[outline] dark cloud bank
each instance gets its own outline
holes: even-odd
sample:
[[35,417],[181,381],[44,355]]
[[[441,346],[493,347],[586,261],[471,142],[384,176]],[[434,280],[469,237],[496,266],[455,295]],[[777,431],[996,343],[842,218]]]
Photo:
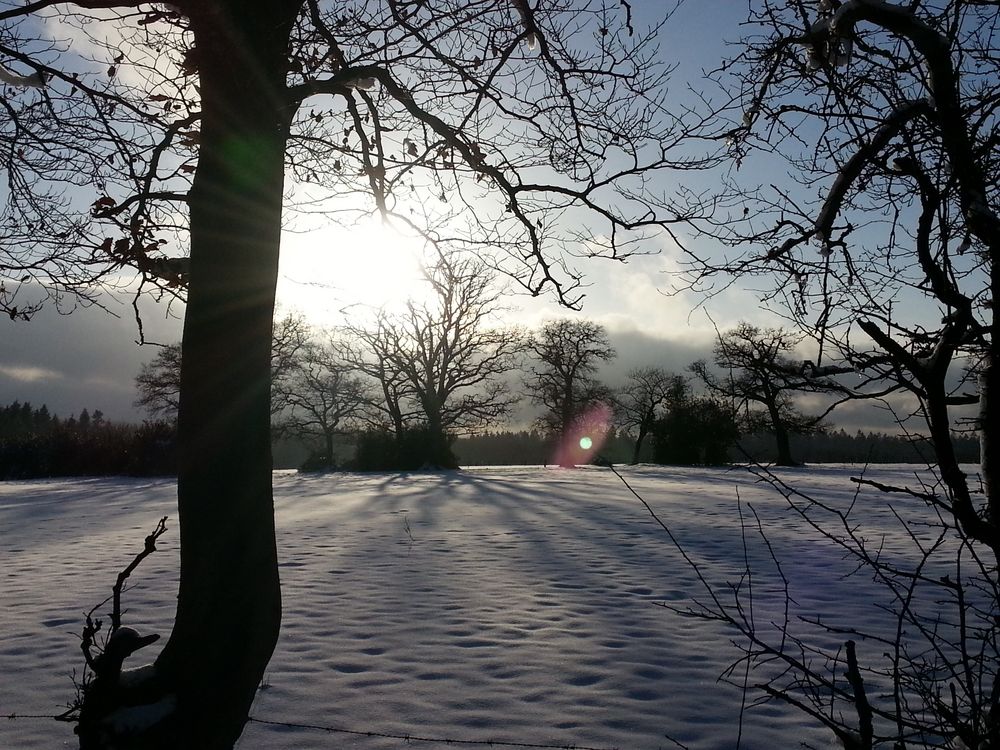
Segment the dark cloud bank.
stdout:
[[[153,345],[138,346],[139,333],[130,307],[121,305],[114,308],[118,318],[97,307],[80,309],[66,316],[46,308],[31,321],[0,321],[4,329],[0,359],[0,404],[29,401],[36,406],[46,403],[51,411],[64,417],[84,409],[101,409],[109,420],[139,421],[144,415],[132,405],[135,397],[133,381],[141,366],[157,353]],[[619,356],[601,368],[600,377],[611,386],[623,384],[630,368],[656,366],[685,375],[687,366],[696,359],[711,357],[712,341],[695,342],[683,337],[686,331],[665,331],[663,338],[638,331],[611,330],[608,334]],[[857,429],[899,432],[892,414],[874,403],[853,403],[834,415],[834,425],[852,431]],[[168,344],[180,339],[181,321],[175,317],[165,317],[162,307],[151,307],[142,315],[146,340]],[[518,426],[529,426],[534,416],[533,407],[526,400],[511,419]]]
[[[74,310],[71,314],[61,315],[49,308],[43,309],[30,321],[0,321],[3,328],[0,358],[0,403],[5,404],[15,400],[29,401],[36,406],[46,403],[51,411],[65,418],[85,408],[102,410],[108,419],[133,422],[142,416],[131,404],[135,397],[133,380],[141,365],[155,355],[155,346],[138,346],[139,332],[130,307],[117,304],[113,309],[119,317],[97,307]],[[161,308],[142,315],[146,340],[167,343],[180,338],[180,320],[166,319]]]

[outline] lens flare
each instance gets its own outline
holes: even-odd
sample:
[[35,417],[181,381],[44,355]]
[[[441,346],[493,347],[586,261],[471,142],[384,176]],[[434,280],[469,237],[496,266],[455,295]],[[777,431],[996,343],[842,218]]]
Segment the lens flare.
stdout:
[[598,403],[579,415],[561,437],[551,462],[563,467],[570,467],[591,462],[604,443],[611,426],[612,410],[607,404]]

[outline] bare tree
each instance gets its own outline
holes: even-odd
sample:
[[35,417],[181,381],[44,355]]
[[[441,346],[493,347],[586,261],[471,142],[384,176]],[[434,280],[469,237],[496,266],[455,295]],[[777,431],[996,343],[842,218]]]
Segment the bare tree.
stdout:
[[[806,2],[780,0],[752,4],[751,17],[758,30],[715,78],[732,96],[728,146],[737,168],[749,158],[789,169],[798,185],[758,186],[737,172],[713,220],[700,225],[704,232],[739,250],[719,261],[691,257],[694,284],[713,285],[720,273],[773,278],[768,301],[786,300],[788,315],[820,344],[812,371],[822,373],[845,364],[860,374],[857,393],[905,394],[928,437],[938,481],[910,487],[874,486],[909,498],[926,512],[917,520],[899,518],[917,553],[913,565],[896,566],[881,557],[851,513],[833,509],[778,485],[807,523],[827,517],[826,538],[847,551],[886,588],[889,641],[876,650],[848,647],[845,657],[815,648],[815,642],[783,632],[768,639],[748,628],[755,663],[784,661],[788,680],[766,683],[768,693],[801,707],[832,728],[848,748],[931,746],[954,740],[969,748],[996,747],[1000,741],[1000,676],[997,671],[1000,539],[1000,494],[997,490],[1000,377],[996,339],[1000,238],[1000,120],[996,117],[1000,75],[997,4],[967,0],[896,2],[861,0]],[[957,460],[952,431],[962,405],[977,405],[981,444],[980,483],[969,477]],[[885,698],[865,694],[864,682],[886,684]]]
[[[795,393],[825,391],[838,387],[826,378],[811,378],[809,370],[789,357],[801,338],[786,329],[763,328],[742,322],[733,329],[720,333],[714,349],[714,364],[724,372],[717,374],[704,359],[693,363],[690,369],[714,395],[724,398],[731,404],[733,413],[743,417],[743,429],[750,433],[764,428],[774,434],[777,451],[777,466],[791,466],[796,464],[792,456],[789,439],[790,434],[815,430],[825,413],[815,416],[805,415],[796,408],[793,397]],[[763,414],[749,410],[753,402],[763,407]]]
[[563,441],[571,433],[575,423],[583,419],[598,405],[610,403],[611,390],[595,378],[599,363],[613,360],[616,355],[603,326],[587,321],[562,319],[546,323],[528,345],[538,361],[525,385],[532,398],[544,411],[538,419],[539,427]]
[[[623,258],[648,234],[689,218],[687,210],[650,211],[649,177],[660,170],[691,167],[689,158],[670,159],[669,147],[704,122],[683,123],[662,101],[665,69],[656,62],[655,31],[636,28],[628,3],[556,0],[539,8],[482,0],[427,3],[312,0],[180,0],[158,7],[132,0],[43,0],[0,10],[0,56],[26,78],[44,79],[43,89],[22,85],[3,103],[7,126],[2,163],[21,178],[10,200],[66,199],[61,215],[35,227],[58,248],[49,267],[58,280],[76,269],[132,269],[142,282],[186,297],[178,426],[181,569],[176,620],[143,695],[176,696],[176,707],[134,741],[98,730],[98,713],[80,733],[88,746],[134,743],[147,747],[229,747],[240,734],[255,690],[277,639],[281,611],[270,472],[270,345],[284,194],[314,188],[337,217],[375,213],[410,223],[412,204],[445,205],[456,213],[455,222],[417,227],[439,239],[497,254],[495,262],[535,294],[551,289],[566,302],[577,302],[576,274],[562,264],[563,250],[589,238],[587,251]],[[49,23],[78,35],[74,44],[52,43],[37,30]],[[4,262],[17,273],[28,261]],[[51,214],[41,203],[36,219]]]
[[285,382],[296,373],[304,351],[308,349],[314,331],[305,317],[299,313],[289,313],[276,320],[272,331],[271,348],[271,410],[272,416],[279,414],[288,405],[287,396],[289,389]]
[[382,388],[386,410],[398,420],[402,415],[401,397],[405,392],[415,402],[428,436],[428,463],[450,467],[455,466],[447,435],[457,430],[468,431],[491,425],[507,414],[516,399],[504,377],[515,368],[525,340],[519,329],[497,326],[502,292],[489,268],[474,258],[461,258],[454,254],[440,253],[435,261],[425,268],[425,280],[432,292],[428,301],[408,301],[405,313],[397,316],[380,315],[374,331],[355,331],[355,336],[366,343],[369,350],[361,365],[368,373],[375,374]]
[[175,421],[179,407],[181,360],[181,348],[179,343],[161,347],[151,361],[142,365],[139,373],[134,380],[138,396],[133,405],[144,409],[153,417],[167,420],[171,422]]
[[[180,396],[181,344],[162,346],[152,360],[143,365],[135,380],[138,397],[134,404],[146,410],[152,416],[173,421],[177,418]],[[302,315],[291,313],[276,322],[273,330],[271,354],[271,413],[274,417],[287,408],[289,391],[285,381],[289,378],[297,366],[299,358],[311,335],[310,327]]]
[[636,439],[633,451],[632,464],[638,463],[643,443],[652,430],[657,420],[663,416],[664,410],[668,410],[686,399],[689,388],[686,381],[683,377],[656,367],[646,367],[631,370],[627,375],[626,384],[615,394],[615,405],[616,419],[624,428],[636,430]]
[[[191,181],[198,114],[197,97],[190,96],[194,70],[175,67],[191,40],[185,36],[187,21],[175,10],[138,12],[139,3],[81,2],[53,11],[54,3],[45,2],[0,10],[0,63],[3,67],[4,107],[0,122],[0,148],[6,180],[0,234],[0,308],[13,320],[27,319],[48,300],[65,312],[80,304],[105,304],[105,292],[126,289],[132,294],[150,288],[159,296],[180,297],[187,272],[187,260],[166,257],[183,251],[186,217],[182,215]],[[90,49],[100,51],[97,59],[75,53],[60,35],[74,35]],[[92,8],[109,8],[122,7],[121,35],[114,29],[116,12],[111,11],[98,21]]]
[[281,386],[283,404],[287,407],[287,413],[279,423],[279,432],[308,441],[320,441],[321,455],[317,457],[320,466],[335,467],[334,443],[337,437],[357,432],[363,412],[370,400],[366,385],[353,368],[344,362],[340,356],[340,347],[330,342],[308,344],[296,359],[287,379]]
[[368,400],[368,425],[378,430],[389,430],[398,438],[419,419],[420,409],[413,401],[414,393],[408,380],[391,355],[401,344],[398,338],[399,332],[386,314],[380,312],[372,325],[346,328],[343,332],[341,357],[355,370],[368,377],[376,385]]

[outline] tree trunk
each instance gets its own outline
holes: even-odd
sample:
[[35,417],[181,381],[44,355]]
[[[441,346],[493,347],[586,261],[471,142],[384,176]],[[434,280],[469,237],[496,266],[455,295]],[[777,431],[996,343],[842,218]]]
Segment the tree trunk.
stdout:
[[280,97],[286,79],[288,38],[298,3],[281,0],[206,2],[191,12],[202,103],[199,165],[189,197],[191,271],[182,347],[181,395],[178,421],[179,455],[178,495],[181,553],[180,587],[174,629],[155,666],[160,693],[176,698],[173,715],[130,744],[115,742],[114,747],[229,749],[241,734],[254,694],[276,643],[280,619],[280,595],[274,534],[270,441],[270,348],[279,245],[285,148],[291,110]]
[[441,402],[436,394],[432,393],[421,398],[427,422],[428,444],[425,448],[426,454],[426,463],[433,467],[445,469],[453,469],[458,467],[457,462],[451,449],[443,422],[441,411]]
[[776,464],[780,466],[795,466],[796,464],[792,457],[790,449],[790,443],[788,431],[783,420],[782,420],[777,408],[772,402],[767,404],[768,410],[775,436],[777,452],[777,457]]
[[571,446],[573,437],[571,433],[575,418],[575,405],[573,395],[572,379],[568,379],[564,384],[563,397],[559,415],[560,425],[557,447],[558,464],[563,468],[575,468],[575,463],[572,454]]
[[639,463],[640,454],[643,443],[648,431],[647,423],[640,423],[638,430],[638,435],[635,442],[631,464],[635,465]]
[[404,423],[399,396],[390,385],[387,377],[384,376],[379,378],[386,405],[386,409],[392,423],[394,432],[397,440],[401,439],[404,429]]
[[562,402],[560,410],[560,435],[564,438],[569,434],[576,416],[575,411],[575,403],[572,380],[567,380],[564,386]]
[[333,455],[334,434],[332,430],[324,430],[325,450],[325,468],[333,468],[334,464]]

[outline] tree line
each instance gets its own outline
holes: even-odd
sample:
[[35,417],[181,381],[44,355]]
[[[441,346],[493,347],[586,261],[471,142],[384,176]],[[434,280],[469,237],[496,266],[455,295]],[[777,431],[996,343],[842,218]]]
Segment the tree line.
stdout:
[[174,425],[163,421],[147,421],[140,425],[112,422],[105,419],[102,411],[85,409],[64,419],[50,412],[47,406],[33,407],[31,403],[15,401],[0,408],[0,480],[24,479],[40,477],[121,475],[142,476],[172,475],[176,473],[176,438]]
[[[909,436],[859,430],[852,433],[842,429],[831,429],[820,432],[793,435],[790,441],[793,452],[807,463],[842,463],[865,464],[901,463],[928,463],[930,449],[925,440]],[[545,463],[553,454],[554,447],[551,439],[542,432],[533,429],[492,431],[457,439],[453,447],[462,466],[491,465],[536,465]],[[726,460],[732,462],[746,461],[748,456],[764,462],[774,462],[776,454],[773,436],[765,433],[742,434],[727,451]],[[616,464],[629,462],[634,446],[634,435],[618,431],[611,431],[600,456]],[[957,452],[962,463],[974,463],[978,456],[978,440],[973,434],[956,437]],[[659,452],[656,435],[644,449],[641,458],[643,463],[652,462]]]
[[[849,390],[831,374],[817,375],[795,355],[800,339],[790,331],[742,323],[718,335],[711,361],[694,361],[683,375],[655,366],[634,368],[617,388],[600,381],[599,368],[617,356],[604,327],[578,318],[549,321],[535,332],[496,324],[502,315],[502,291],[488,268],[477,259],[441,253],[424,268],[425,295],[408,300],[400,312],[374,311],[368,323],[354,323],[331,330],[315,330],[302,315],[286,315],[275,322],[271,348],[271,409],[274,438],[295,440],[310,447],[305,468],[379,470],[458,467],[454,440],[501,428],[521,399],[529,400],[539,412],[534,424],[547,447],[535,462],[571,465],[592,461],[609,435],[632,441],[626,460],[634,464],[642,458],[669,464],[721,464],[729,461],[739,436],[769,434],[773,444],[763,453],[757,440],[751,457],[794,466],[792,437],[824,432],[824,419]],[[155,418],[175,419],[179,403],[181,357],[179,345],[163,347],[136,377],[139,404]],[[805,414],[796,407],[797,394],[823,394],[830,405],[818,414]]]
[[[166,420],[148,420],[141,424],[115,423],[104,419],[100,410],[84,410],[63,420],[46,408],[16,401],[0,408],[0,480],[69,476],[164,476],[176,474],[176,427]],[[805,462],[886,463],[927,463],[930,449],[925,440],[901,435],[833,429],[791,435],[791,450]],[[559,447],[557,436],[535,428],[528,430],[489,429],[475,434],[457,436],[451,447],[459,465],[539,465],[551,462]],[[614,463],[653,462],[678,465],[698,463],[699,454],[677,442],[671,443],[670,420],[660,417],[653,425],[638,457],[635,451],[637,432],[611,427],[600,449],[600,457]],[[768,463],[777,459],[773,434],[743,433],[716,457],[716,463],[745,461],[749,456]],[[978,456],[979,444],[975,435],[956,436],[956,449],[962,462],[973,463]],[[353,457],[358,449],[356,435],[346,433],[332,443],[335,455]],[[302,467],[308,470],[325,466],[310,453]],[[687,410],[682,408],[673,419],[681,423]],[[691,407],[697,412],[705,406],[695,400]]]
[[[682,375],[657,366],[634,367],[616,388],[598,379],[599,368],[617,355],[603,326],[581,319],[554,319],[535,331],[495,324],[502,318],[502,289],[487,266],[473,258],[441,253],[424,267],[425,295],[415,295],[397,312],[375,310],[368,321],[320,331],[298,313],[275,320],[270,345],[272,440],[307,446],[304,469],[406,470],[456,467],[471,455],[494,453],[484,434],[501,430],[522,398],[536,406],[535,432],[521,433],[520,462],[571,466],[603,457],[617,462],[716,465],[746,458],[790,466],[801,460],[900,460],[922,460],[919,447],[904,448],[883,437],[820,440],[829,428],[824,420],[849,391],[830,370],[817,374],[811,364],[795,357],[800,338],[788,330],[741,323],[718,334],[711,360],[696,360]],[[11,404],[0,428],[0,476],[11,478],[46,475],[157,474],[174,472],[176,457],[174,434],[182,383],[180,345],[162,346],[136,377],[137,404],[150,416],[142,426],[112,425],[86,410],[64,422],[26,404]],[[830,406],[815,415],[797,409],[797,394],[824,394]],[[973,460],[970,437],[961,447],[964,460]]]

